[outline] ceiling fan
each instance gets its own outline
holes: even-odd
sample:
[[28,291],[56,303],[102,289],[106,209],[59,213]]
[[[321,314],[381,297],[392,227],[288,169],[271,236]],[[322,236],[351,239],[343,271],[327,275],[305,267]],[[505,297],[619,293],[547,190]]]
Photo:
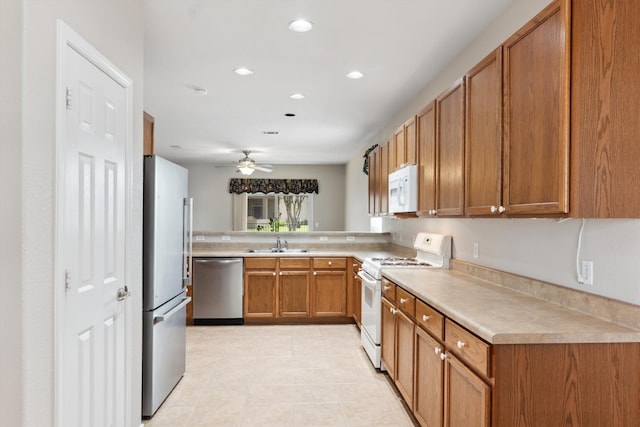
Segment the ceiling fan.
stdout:
[[272,172],[272,164],[265,164],[257,163],[248,156],[252,152],[248,150],[243,150],[242,152],[246,156],[233,165],[237,168],[237,172],[239,172],[245,175],[250,175],[256,170],[264,172]]

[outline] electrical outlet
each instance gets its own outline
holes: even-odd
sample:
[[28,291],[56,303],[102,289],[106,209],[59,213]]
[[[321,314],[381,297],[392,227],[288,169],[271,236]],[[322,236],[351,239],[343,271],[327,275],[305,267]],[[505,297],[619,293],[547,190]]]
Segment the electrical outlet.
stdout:
[[355,236],[346,236],[346,241],[354,241],[356,240]]
[[476,260],[479,256],[479,245],[476,241],[473,245],[473,256]]
[[589,260],[583,260],[581,264],[581,274],[583,281],[584,285],[593,285],[593,261]]
[[226,235],[222,235],[224,236],[221,236],[221,240],[224,241],[229,241],[231,240],[231,236]]
[[319,239],[321,241],[328,241],[328,237],[326,236],[320,236]]

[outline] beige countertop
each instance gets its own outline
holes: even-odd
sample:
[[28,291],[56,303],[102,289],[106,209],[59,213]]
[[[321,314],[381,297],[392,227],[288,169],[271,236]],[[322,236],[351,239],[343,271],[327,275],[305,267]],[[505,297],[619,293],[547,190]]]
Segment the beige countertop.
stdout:
[[492,344],[561,343],[636,342],[640,342],[640,331],[574,310],[567,307],[479,279],[457,271],[432,269],[412,269],[404,268],[383,270],[384,276],[407,290],[443,314]]

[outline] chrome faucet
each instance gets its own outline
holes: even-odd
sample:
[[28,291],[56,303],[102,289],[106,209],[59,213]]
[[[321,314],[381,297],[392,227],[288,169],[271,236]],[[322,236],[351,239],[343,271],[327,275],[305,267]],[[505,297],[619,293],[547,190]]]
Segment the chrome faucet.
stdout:
[[278,236],[277,235],[276,244],[276,249],[280,250],[282,246],[281,245],[280,237]]

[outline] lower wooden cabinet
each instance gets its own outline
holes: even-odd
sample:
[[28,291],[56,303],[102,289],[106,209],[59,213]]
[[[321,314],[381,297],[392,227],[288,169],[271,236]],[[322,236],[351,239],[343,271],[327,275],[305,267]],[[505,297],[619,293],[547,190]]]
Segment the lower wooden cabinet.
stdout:
[[414,394],[414,406],[413,413],[421,426],[438,427],[443,426],[444,383],[444,363],[440,356],[443,351],[443,346],[420,327],[416,327],[415,331]]
[[640,343],[564,343],[530,344],[490,344],[420,300],[415,300],[415,316],[411,316],[411,293],[383,278],[388,294],[382,298],[382,360],[395,385],[421,426],[440,427],[586,426],[590,427],[611,426],[635,427],[640,416],[640,406],[636,403],[640,392]]
[[353,260],[353,270],[352,272],[353,276],[351,284],[352,289],[351,293],[352,297],[352,305],[351,310],[353,318],[359,329],[361,326],[361,319],[362,289],[362,279],[357,274],[361,267],[361,263],[357,260]]
[[347,271],[346,266],[347,258],[274,257],[245,257],[244,288],[244,314],[245,322],[258,321],[264,322],[275,321],[309,321],[313,319],[325,319],[331,321],[347,322],[352,320],[347,313]]
[[312,294],[312,315],[316,317],[342,317],[347,316],[347,289],[346,258],[313,258],[313,265]]
[[450,353],[446,353],[444,361],[445,365],[444,372],[444,427],[491,427],[491,387]]

